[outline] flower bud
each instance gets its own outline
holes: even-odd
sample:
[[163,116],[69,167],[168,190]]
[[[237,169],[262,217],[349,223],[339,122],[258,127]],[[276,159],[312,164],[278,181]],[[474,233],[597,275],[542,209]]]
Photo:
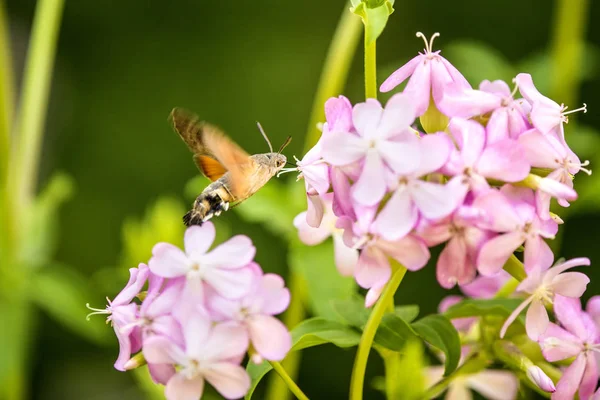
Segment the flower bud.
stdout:
[[556,391],[556,388],[553,382],[538,366],[534,365],[530,365],[527,369],[526,373],[529,379],[534,383],[542,390],[546,392],[552,393]]
[[142,352],[140,352],[134,356],[127,361],[124,365],[124,369],[127,370],[131,370],[137,368],[146,364],[146,361]]

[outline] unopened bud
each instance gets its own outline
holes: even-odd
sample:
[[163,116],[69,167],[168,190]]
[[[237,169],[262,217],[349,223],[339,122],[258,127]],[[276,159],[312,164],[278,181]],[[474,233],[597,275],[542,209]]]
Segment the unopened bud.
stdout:
[[552,393],[556,391],[556,388],[553,382],[539,367],[535,365],[530,365],[527,369],[526,373],[529,379],[534,383],[542,390],[546,392]]
[[146,364],[146,361],[144,357],[142,352],[140,352],[134,356],[127,361],[124,365],[124,369],[127,370],[131,370],[137,368]]

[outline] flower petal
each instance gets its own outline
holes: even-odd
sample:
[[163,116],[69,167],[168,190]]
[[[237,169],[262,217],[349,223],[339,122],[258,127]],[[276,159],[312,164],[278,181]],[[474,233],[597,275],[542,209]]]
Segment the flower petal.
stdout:
[[[295,217],[293,221],[294,226],[298,229],[298,234],[300,241],[307,245],[312,246],[316,245],[321,243],[331,235],[331,231],[327,227],[323,226],[317,227],[313,227],[307,223],[307,212],[302,212]],[[310,203],[310,195],[309,197],[309,205]]]
[[150,271],[148,267],[144,264],[140,264],[139,268],[132,268],[129,270],[130,274],[130,278],[124,289],[115,297],[111,303],[112,307],[129,304],[135,296],[139,294],[141,290],[149,276]]
[[431,63],[429,62],[423,61],[417,65],[403,92],[404,93],[412,97],[415,107],[415,112],[417,116],[423,115],[429,106],[431,95]]
[[476,267],[468,255],[466,244],[462,237],[454,236],[447,244],[440,254],[437,264],[436,275],[437,279],[441,286],[447,289],[451,288],[456,284],[466,284],[470,282],[475,278],[476,272]]
[[176,372],[175,367],[171,364],[155,364],[149,363],[148,368],[151,378],[153,382],[159,384],[166,385],[170,379],[174,376]]
[[556,392],[553,393],[552,400],[571,400],[575,398],[575,394],[579,388],[586,368],[586,358],[584,354],[579,354],[575,360],[564,372],[556,387]]
[[477,122],[470,120],[466,120],[458,118],[453,118],[449,124],[448,128],[453,137],[460,143],[460,153],[463,161],[466,166],[474,166],[484,149],[486,136],[483,126]]
[[585,371],[583,375],[579,389],[579,399],[589,399],[593,394],[596,387],[598,383],[599,375],[598,370],[598,366],[596,358],[593,354],[588,353],[586,359],[586,364]]
[[559,166],[557,161],[563,158],[567,154],[560,150],[562,146],[556,138],[550,135],[544,135],[535,129],[531,129],[523,133],[518,139],[519,143],[525,150],[525,156],[529,163],[534,167],[555,169]]
[[523,242],[523,238],[521,232],[510,232],[512,233],[503,234],[491,239],[483,245],[478,256],[477,261],[478,270],[482,275],[489,276],[494,274],[501,270],[506,262],[512,254]]
[[476,374],[467,377],[467,385],[488,399],[493,400],[512,400],[516,398],[518,387],[518,379],[512,372],[499,370],[484,370]]
[[429,250],[423,241],[412,235],[408,235],[398,240],[392,242],[381,239],[376,241],[376,246],[380,249],[387,255],[393,258],[402,264],[409,270],[414,271],[423,268],[426,264],[430,257]]
[[419,139],[413,134],[403,137],[402,139],[391,141],[393,140],[378,141],[377,146],[377,150],[386,163],[392,170],[398,174],[407,174],[413,172],[416,166],[420,164],[421,159]]
[[597,334],[597,330],[590,317],[582,311],[581,302],[580,298],[575,298],[565,297],[555,293],[554,300],[554,312],[557,319],[563,327],[576,336],[582,341],[595,341]]
[[[143,354],[148,363],[157,364],[173,364],[179,361],[173,357],[176,346],[166,337],[157,335],[149,336],[144,342],[143,349]],[[176,348],[179,350],[178,354],[181,354],[181,349]]]
[[509,139],[504,139],[487,146],[483,152],[477,164],[477,171],[485,177],[500,180],[506,182],[517,182],[526,178],[530,170],[530,166],[525,157],[525,152],[516,141]]
[[553,323],[550,323],[545,331],[538,339],[544,358],[550,362],[554,362],[576,356],[583,351],[583,345],[579,338],[564,329]]
[[216,233],[214,225],[212,222],[208,221],[201,226],[192,226],[187,229],[184,236],[184,241],[186,253],[192,257],[206,253],[214,241]]
[[358,260],[358,251],[345,245],[343,238],[341,234],[334,233],[332,236],[334,245],[334,256],[335,264],[337,268],[339,273],[343,276],[352,276],[356,267]]
[[183,374],[179,373],[173,376],[168,382],[165,388],[165,396],[167,400],[198,400],[202,395],[204,387],[204,380],[201,375],[191,379],[187,379]]
[[305,217],[306,224],[310,227],[316,228],[320,227],[324,214],[324,206],[323,202],[321,198],[318,194],[307,192],[307,206],[306,219]]
[[385,255],[378,249],[373,246],[368,246],[361,251],[355,272],[355,279],[360,286],[364,288],[369,288],[375,285],[380,285],[388,281],[391,275],[391,269],[388,261]]
[[184,252],[172,244],[164,243],[159,243],[154,246],[152,251],[153,255],[148,264],[151,271],[156,275],[167,278],[173,278],[185,275],[188,271],[190,267],[190,263]]
[[370,149],[366,154],[363,170],[358,180],[352,187],[352,197],[361,204],[369,206],[374,205],[382,199],[386,190],[386,183],[384,177],[384,164],[378,152],[374,149]]
[[452,186],[444,185],[436,183],[418,180],[413,180],[409,185],[410,195],[416,206],[425,218],[435,220],[443,218],[451,214],[458,207],[457,197],[457,193]]
[[439,170],[446,162],[450,156],[452,145],[451,141],[446,134],[442,133],[440,134],[430,134],[425,136],[420,139],[420,157],[420,162],[414,173],[415,176],[419,177]]
[[418,218],[418,211],[412,200],[406,187],[402,186],[397,189],[384,207],[379,213],[374,223],[373,229],[383,237],[388,240],[395,240],[405,236],[413,229],[417,222]]
[[368,141],[361,137],[355,134],[346,132],[331,132],[322,138],[322,155],[325,160],[332,165],[339,166],[350,164],[363,158],[368,148]]
[[345,96],[341,95],[338,97],[334,97],[330,98],[326,101],[324,106],[326,118],[330,131],[349,132],[353,129],[352,118],[352,106],[349,100]]
[[278,275],[270,273],[266,273],[262,278],[260,282],[260,289],[259,287],[261,301],[260,312],[263,314],[274,315],[279,314],[286,310],[290,302],[290,293],[289,289],[285,287],[285,283],[282,277]]
[[462,88],[455,84],[452,84],[447,86],[443,93],[441,101],[437,104],[439,109],[446,115],[452,117],[469,118],[474,116],[481,115],[501,107],[502,98],[496,95],[479,90],[467,89]]
[[236,235],[218,246],[208,253],[198,259],[201,267],[209,265],[214,268],[216,267],[226,269],[234,269],[243,267],[249,264],[253,259],[257,249],[253,245],[251,239],[244,235]]
[[243,268],[235,270],[231,270],[218,268],[210,268],[205,271],[203,280],[222,296],[231,299],[236,299],[241,297],[248,293],[252,286],[253,278],[253,274],[250,268]]
[[227,362],[220,362],[218,363],[212,363],[208,369],[203,372],[205,378],[225,399],[235,399],[243,397],[249,390],[251,382],[247,372],[239,365]]
[[352,114],[354,125],[359,135],[367,139],[374,139],[376,136],[377,129],[383,114],[383,109],[378,101],[374,99],[367,99],[366,102],[356,104],[353,109],[353,113]]
[[389,99],[383,112],[378,128],[378,136],[384,138],[388,138],[396,134],[400,134],[408,129],[415,119],[415,111],[414,106],[410,97],[403,93],[397,93]]
[[[218,324],[213,327],[207,339],[203,341],[196,340],[198,348],[197,355],[197,359],[216,361],[221,360],[228,360],[243,355],[248,348],[249,342],[248,334],[244,326],[236,322],[224,322]],[[187,353],[192,355],[188,348]]]
[[289,351],[292,345],[291,336],[285,325],[280,321],[272,316],[262,315],[252,315],[247,320],[247,324],[252,345],[261,356],[268,360],[277,361],[283,360]]
[[537,341],[540,335],[542,335],[548,327],[550,321],[549,320],[548,314],[543,304],[540,300],[534,299],[531,304],[527,312],[526,317],[526,330],[528,335],[531,340]]
[[526,271],[529,272],[537,268],[545,269],[552,264],[554,256],[549,246],[541,236],[537,236],[533,238],[529,238],[525,241],[524,260],[524,266]]
[[418,55],[405,64],[400,68],[394,72],[381,84],[380,89],[381,92],[388,92],[390,91],[403,82],[410,76],[412,75],[418,65],[423,61],[423,55]]
[[587,285],[590,281],[589,277],[582,273],[578,272],[567,272],[557,276],[553,281],[553,285],[555,293],[567,297],[578,298],[582,296],[586,289]]

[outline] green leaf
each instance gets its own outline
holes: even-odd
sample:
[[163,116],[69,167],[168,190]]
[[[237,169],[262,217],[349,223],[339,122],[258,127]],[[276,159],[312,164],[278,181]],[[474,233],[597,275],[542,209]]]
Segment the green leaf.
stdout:
[[389,313],[384,316],[376,333],[374,340],[375,343],[393,351],[400,351],[405,347],[407,342],[418,338],[417,334],[410,324],[397,315]]
[[[292,337],[292,349],[289,351],[295,351],[328,343],[334,344],[338,347],[343,348],[352,347],[358,345],[360,338],[360,334],[344,325],[338,322],[327,320],[323,318],[312,318],[302,322],[291,331]],[[266,361],[257,365],[249,361],[246,369],[251,379],[251,386],[244,399],[250,399],[260,381],[273,367]]]
[[412,324],[412,326],[422,339],[442,351],[445,355],[445,370],[444,375],[446,376],[453,372],[457,367],[460,359],[461,351],[461,344],[459,334],[448,318],[442,315],[434,314],[425,317]]
[[497,316],[508,317],[512,312],[523,300],[518,299],[496,298],[492,299],[466,299],[450,307],[444,314],[447,318],[451,319],[468,317]]
[[86,317],[89,311],[84,307],[90,297],[94,297],[86,279],[70,268],[57,264],[53,264],[33,275],[29,287],[29,296],[35,304],[68,329],[93,342],[103,344],[107,342],[112,333],[112,329],[105,324],[105,319],[101,316],[87,322]]
[[333,308],[333,302],[340,299],[349,299],[356,291],[356,285],[353,277],[344,277],[340,275],[334,263],[334,252],[332,239],[316,246],[307,246],[302,244],[297,240],[293,240],[288,255],[288,261],[291,268],[302,276],[306,280],[309,304],[315,315],[335,320],[336,314]]
[[353,1],[353,5],[351,11],[361,17],[365,26],[365,45],[367,46],[376,41],[383,31],[386,25],[390,15],[394,12],[393,1],[385,0],[364,0],[356,5]]
[[[365,298],[357,294],[350,298],[342,300],[336,300],[332,301],[332,307],[337,316],[337,319],[346,324],[357,328],[362,329],[366,323],[370,314],[371,310],[364,307]],[[411,322],[418,316],[419,310],[418,305],[404,305],[402,306],[396,306],[394,312],[395,315],[407,322]]]
[[405,321],[410,323],[415,320],[419,313],[419,305],[404,305],[402,306],[396,306],[394,312],[397,316],[401,318]]
[[74,190],[74,184],[72,179],[67,175],[58,173],[52,176],[52,177],[47,185],[26,214],[25,227],[27,240],[22,241],[19,258],[26,265],[34,268],[43,266],[51,260],[59,240],[58,227],[58,209],[64,202],[71,198]]
[[444,55],[454,66],[460,70],[470,83],[477,87],[480,82],[487,79],[491,81],[499,79],[503,80],[509,84],[516,75],[516,70],[504,57],[502,53],[488,45],[475,41],[454,41],[443,49]]
[[398,379],[395,383],[393,393],[391,398],[400,398],[409,400],[422,398],[425,391],[426,383],[426,379],[424,373],[426,369],[424,358],[424,350],[421,340],[410,340],[404,347],[402,351],[402,356],[399,362],[397,369],[402,375],[402,379]]

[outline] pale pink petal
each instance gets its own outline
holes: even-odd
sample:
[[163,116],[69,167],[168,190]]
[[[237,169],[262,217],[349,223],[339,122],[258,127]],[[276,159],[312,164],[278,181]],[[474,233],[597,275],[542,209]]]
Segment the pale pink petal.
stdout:
[[546,269],[551,264],[554,256],[549,246],[541,236],[537,236],[533,238],[529,238],[525,241],[524,260],[524,267],[527,272],[531,271],[536,268]]
[[349,132],[353,129],[352,118],[352,106],[349,100],[344,96],[342,96],[329,98],[324,104],[325,114],[330,131]]
[[445,69],[452,79],[453,83],[464,89],[471,89],[472,87],[468,81],[457,68],[452,65],[448,60],[441,56],[438,56],[441,62]]
[[462,238],[455,236],[447,244],[440,254],[437,265],[436,274],[437,279],[441,286],[447,289],[451,288],[456,284],[466,284],[472,281],[476,274],[476,267],[468,256],[466,244]]
[[587,285],[590,281],[589,277],[582,273],[578,272],[568,272],[558,275],[553,281],[552,287],[553,286],[555,293],[563,296],[577,298],[582,296],[586,289]]
[[508,232],[516,229],[523,224],[520,217],[516,212],[512,204],[502,193],[495,190],[490,190],[476,197],[472,207],[478,208],[485,212],[489,219],[484,223],[479,223],[485,228],[498,232]]
[[238,365],[227,362],[220,362],[218,363],[212,363],[203,373],[206,380],[226,399],[237,399],[243,397],[249,390],[251,382],[249,377],[245,369]]
[[533,296],[530,296],[530,297],[523,301],[509,316],[503,325],[500,332],[500,338],[503,338],[511,324],[515,321],[523,310],[534,300]]
[[545,100],[537,101],[532,104],[532,108],[530,116],[532,123],[542,134],[550,134],[558,128],[562,121],[560,106],[551,100],[546,98]]
[[[225,322],[217,324],[213,327],[207,339],[203,341],[196,339],[197,344],[193,344],[198,347],[198,358],[204,360],[226,360],[237,357],[244,354],[248,348],[249,342],[248,334],[244,326],[235,322]],[[187,353],[191,355],[190,350],[187,348]]]
[[411,198],[406,187],[404,186],[398,188],[385,206],[378,215],[374,223],[373,229],[383,237],[389,240],[396,240],[408,234],[416,224],[418,219],[418,211]]
[[214,240],[216,233],[214,225],[212,222],[208,221],[201,226],[192,226],[187,229],[184,236],[184,241],[186,253],[191,257],[195,255],[201,255],[207,252]]
[[[144,341],[143,354],[148,363],[157,364],[172,364],[181,361],[181,357],[175,357],[179,359],[173,358],[175,346],[167,337],[154,335],[148,338]],[[178,354],[182,354],[180,348]]]
[[186,316],[186,320],[182,321],[183,334],[185,342],[185,348],[186,354],[192,358],[197,359],[202,355],[203,346],[203,342],[209,338],[212,322],[206,314],[196,312]]
[[323,226],[315,228],[311,226],[307,223],[307,212],[302,212],[295,217],[293,222],[294,226],[298,229],[298,235],[300,240],[306,245],[313,246],[321,243],[331,235],[331,231],[326,227]]
[[455,381],[451,383],[444,399],[447,400],[472,400],[473,398],[472,393],[465,382],[459,380],[455,380]]
[[586,364],[585,371],[583,375],[579,389],[579,399],[584,400],[589,399],[593,394],[597,386],[599,377],[598,368],[596,357],[592,354],[588,353],[586,359]]
[[161,294],[153,298],[154,299],[146,297],[142,303],[141,312],[147,316],[152,317],[168,314],[181,295],[182,289],[182,284],[172,284],[167,286]]
[[299,168],[305,181],[307,185],[317,191],[320,195],[324,195],[328,190],[330,186],[329,175],[329,167],[326,163],[320,162],[307,166]]
[[501,270],[508,259],[512,254],[523,242],[523,238],[521,232],[513,232],[501,235],[500,235],[490,240],[483,245],[477,259],[477,264],[479,272],[483,275],[489,276],[494,274]]
[[355,279],[360,286],[364,288],[369,288],[377,284],[380,284],[388,281],[391,275],[391,269],[388,260],[384,254],[373,246],[367,246],[360,254],[355,272]]
[[439,109],[446,115],[451,117],[470,118],[470,117],[484,114],[501,106],[502,98],[493,94],[478,90],[460,88],[457,84],[452,84],[447,86],[443,93],[441,101],[437,103]]
[[531,75],[526,73],[521,73],[516,76],[515,81],[517,85],[522,96],[531,104],[544,98],[545,98],[537,89],[533,83]]
[[210,314],[212,320],[217,321],[231,320],[237,317],[241,307],[240,300],[235,300],[227,299],[219,295],[213,290],[207,289],[206,303],[206,307]]
[[534,299],[531,304],[527,312],[526,317],[526,330],[528,335],[531,340],[537,341],[540,335],[542,335],[548,327],[550,321],[549,320],[548,314],[543,304],[540,300]]
[[436,57],[430,60],[431,75],[431,79],[432,97],[437,105],[441,101],[445,88],[449,85],[453,83],[453,80],[445,66],[442,61],[442,57]]
[[572,400],[575,398],[575,394],[579,388],[585,371],[586,363],[586,358],[583,353],[579,355],[571,365],[567,368],[556,386],[556,392],[553,393],[552,400]]
[[508,280],[513,279],[508,273],[501,269],[497,274],[490,276],[478,276],[470,283],[465,285],[461,285],[460,290],[466,295],[470,297],[487,299],[495,296],[498,291]]
[[222,296],[231,299],[236,299],[241,297],[248,293],[252,286],[253,274],[250,268],[244,268],[233,270],[218,268],[205,269],[203,280],[218,292]]
[[552,380],[537,366],[534,365],[527,368],[527,375],[530,380],[534,383],[542,390],[546,392],[552,393],[556,391],[556,388]]
[[291,336],[285,325],[280,321],[272,316],[262,315],[252,315],[246,321],[248,328],[251,342],[255,350],[263,357],[268,360],[277,361],[283,360],[291,347]]
[[374,99],[367,99],[366,102],[355,104],[352,114],[354,125],[359,135],[366,139],[372,139],[376,138],[377,129],[383,114],[383,110],[380,103]]
[[173,278],[185,275],[189,271],[190,263],[184,252],[175,246],[167,243],[159,243],[154,246],[152,251],[153,256],[149,261],[148,265],[153,274],[166,278]]
[[405,64],[400,68],[393,73],[381,84],[380,89],[381,92],[388,92],[406,80],[410,76],[412,75],[416,68],[423,60],[423,56],[418,55]]
[[415,116],[414,106],[411,99],[405,94],[401,93],[397,93],[390,98],[387,103],[379,123],[378,132],[379,137],[388,138],[394,135],[404,132],[414,122]]
[[322,138],[322,150],[323,158],[332,165],[339,166],[350,164],[363,158],[368,148],[368,141],[361,137],[355,134],[346,132],[331,132]]
[[385,162],[392,170],[398,174],[407,174],[412,172],[415,170],[416,166],[420,164],[421,160],[420,145],[419,140],[415,135],[405,136],[402,140],[394,141],[388,140],[382,141],[378,141],[377,146],[377,150]]
[[574,189],[552,178],[547,177],[541,179],[537,182],[538,184],[538,189],[544,192],[549,194],[553,197],[563,200],[572,201],[576,200],[578,196]]
[[[564,158],[564,153],[561,157],[559,153],[560,144],[557,139],[549,135],[545,135],[534,129],[524,132],[518,139],[518,141],[525,150],[525,158],[535,167],[556,169],[559,165],[558,160]],[[554,141],[556,144],[552,145]]]
[[600,295],[596,295],[596,296],[591,297],[588,301],[586,305],[586,312],[587,312],[594,318],[600,317]]
[[583,257],[574,258],[564,262],[556,265],[552,268],[548,270],[544,277],[544,283],[551,283],[554,278],[565,271],[572,268],[579,266],[589,266],[591,263],[589,258]]
[[585,314],[582,310],[581,304],[581,300],[577,298],[566,297],[555,293],[554,300],[554,312],[557,319],[563,327],[578,337],[582,341],[586,341],[595,340],[597,335],[597,329],[591,320],[590,316]]
[[553,323],[550,323],[544,333],[539,337],[538,341],[545,359],[550,362],[554,362],[573,357],[583,351],[583,346],[579,338],[564,329]]
[[151,378],[153,382],[159,384],[166,385],[171,378],[175,375],[176,371],[174,366],[170,364],[155,364],[149,363],[148,368]]
[[460,153],[465,166],[473,166],[479,158],[484,148],[486,136],[485,135],[485,131],[482,125],[474,121],[461,119],[457,118],[453,118],[450,123],[448,128],[453,136],[460,144]]
[[424,242],[412,235],[409,235],[401,239],[392,242],[381,239],[377,240],[376,245],[381,250],[387,255],[393,258],[405,266],[409,270],[415,271],[425,266],[430,257],[430,254],[428,249]]
[[499,370],[484,370],[476,374],[467,377],[467,385],[474,390],[482,395],[486,398],[492,400],[512,400],[516,398],[519,382],[517,378],[512,372]]
[[334,167],[330,169],[330,178],[333,191],[333,195],[332,210],[337,217],[341,217],[346,216],[352,219],[356,218],[350,196],[351,187],[348,178],[340,168]]
[[370,288],[365,296],[365,308],[369,308],[375,304],[379,298],[382,292],[385,287],[385,284],[379,284],[381,285],[376,285]]
[[499,80],[490,81],[488,80],[483,80],[479,85],[479,89],[487,93],[493,94],[499,97],[504,97],[506,98],[511,97],[511,90],[506,82]]
[[352,187],[352,195],[355,200],[361,204],[369,206],[374,205],[381,200],[385,193],[386,189],[386,183],[384,179],[384,164],[378,152],[374,149],[370,149],[366,154],[364,166],[361,174],[358,180]]
[[452,147],[452,143],[446,134],[443,133],[439,134],[430,134],[425,136],[420,139],[421,155],[419,166],[415,169],[414,175],[419,177],[439,170],[446,162],[449,158]]
[[144,264],[140,264],[138,268],[133,268],[129,269],[130,274],[130,278],[124,289],[112,300],[111,305],[112,307],[129,304],[135,296],[139,294],[141,290],[149,276],[150,272],[149,268]]
[[436,220],[446,217],[454,211],[458,205],[456,192],[452,190],[453,188],[440,184],[426,181],[414,180],[409,185],[410,194],[416,206],[425,218]]
[[404,93],[412,97],[415,107],[415,112],[417,116],[423,115],[428,108],[431,96],[431,63],[427,62],[422,62],[416,67],[403,92]]
[[335,264],[337,268],[339,273],[343,276],[352,276],[356,267],[358,260],[358,251],[345,245],[342,235],[334,233],[332,237],[333,237],[334,247],[334,256]]
[[227,269],[234,269],[243,267],[249,264],[253,259],[257,249],[253,245],[251,239],[243,235],[236,235],[218,246],[208,253],[198,259],[200,266],[210,265],[212,267],[217,267]]
[[290,302],[290,291],[285,287],[285,283],[282,277],[276,274],[268,273],[263,276],[260,282],[260,297],[262,301],[261,303],[260,312],[263,314],[274,315],[279,314],[286,310]]
[[506,182],[517,182],[526,178],[530,170],[530,166],[525,157],[525,152],[516,141],[509,139],[504,139],[487,146],[483,152],[477,164],[477,171],[485,177],[500,180]]
[[508,129],[509,117],[506,108],[503,107],[495,110],[492,114],[486,126],[487,140],[487,144],[489,145],[501,140],[505,140],[510,138],[510,133]]
[[114,364],[114,368],[120,371],[125,371],[125,365],[131,357],[132,349],[132,344],[130,336],[132,332],[128,331],[124,332],[115,324],[114,329],[119,345],[119,354],[117,359]]
[[307,192],[307,210],[305,219],[306,223],[309,227],[318,228],[321,224],[324,214],[324,205],[321,197],[317,194]]
[[192,379],[188,379],[182,374],[178,373],[170,379],[165,388],[165,396],[167,400],[198,400],[202,395],[204,387],[204,380],[200,375]]

